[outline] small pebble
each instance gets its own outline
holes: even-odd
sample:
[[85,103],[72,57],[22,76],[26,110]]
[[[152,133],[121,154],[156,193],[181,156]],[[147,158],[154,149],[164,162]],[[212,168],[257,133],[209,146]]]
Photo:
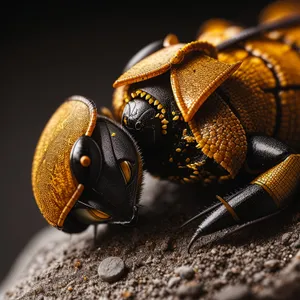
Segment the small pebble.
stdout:
[[253,282],[257,283],[258,282],[262,281],[265,277],[265,273],[263,272],[257,272],[259,273],[255,273],[253,276]]
[[109,282],[111,283],[117,281],[124,275],[125,271],[125,264],[123,260],[119,257],[108,257],[102,261],[99,265],[98,269],[98,273],[100,277],[103,281]]
[[194,277],[195,273],[192,267],[190,266],[181,266],[175,269],[175,274],[178,274],[181,278],[185,279],[190,280]]
[[275,259],[271,260],[269,260],[264,263],[264,267],[270,270],[270,271],[274,271],[278,269],[280,265],[280,261]]
[[288,245],[289,243],[289,241],[291,237],[291,233],[284,233],[281,238],[281,241],[283,245]]
[[300,238],[294,242],[293,245],[294,248],[299,249],[300,247]]
[[171,277],[168,282],[168,287],[171,288],[179,283],[181,279],[179,278],[181,277]]
[[177,295],[180,297],[198,297],[204,293],[203,286],[197,282],[191,281],[193,282],[189,282],[186,284],[181,285],[177,290]]
[[252,294],[249,287],[246,285],[240,284],[236,284],[238,285],[230,285],[225,287],[218,292],[215,296],[214,300],[246,300],[251,299]]

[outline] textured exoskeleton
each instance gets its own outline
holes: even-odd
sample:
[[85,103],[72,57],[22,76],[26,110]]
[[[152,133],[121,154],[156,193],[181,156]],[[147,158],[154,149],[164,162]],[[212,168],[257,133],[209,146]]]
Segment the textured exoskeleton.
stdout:
[[109,114],[105,108],[98,111],[94,102],[81,96],[72,96],[62,103],[53,114],[45,126],[38,141],[33,158],[32,171],[32,183],[33,193],[37,204],[42,214],[49,224],[65,232],[72,233],[77,233],[86,229],[90,224],[109,223],[127,225],[135,222],[137,214],[140,189],[142,181],[142,163],[139,151],[134,140],[120,125],[109,118]]
[[[300,84],[300,5],[295,2],[274,2],[261,13],[258,27],[247,30],[226,20],[214,19],[208,21],[201,26],[197,39],[190,43],[180,43],[174,35],[170,34],[163,40],[152,43],[135,55],[127,65],[123,73],[114,83],[113,107],[115,117],[134,137],[141,149],[147,170],[157,176],[183,183],[201,183],[208,185],[213,182],[224,182],[234,180],[243,173],[251,174],[251,182],[229,196],[216,196],[221,202],[206,211],[211,213],[200,224],[190,244],[201,235],[209,234],[227,227],[260,220],[275,214],[287,206],[297,189],[300,177]],[[270,31],[265,30],[270,23],[274,25]]]

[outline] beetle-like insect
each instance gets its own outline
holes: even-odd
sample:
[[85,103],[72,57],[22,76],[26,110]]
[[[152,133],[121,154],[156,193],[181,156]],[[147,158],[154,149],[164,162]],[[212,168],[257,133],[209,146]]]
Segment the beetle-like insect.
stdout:
[[195,240],[201,236],[211,234],[226,228],[237,228],[243,225],[259,221],[278,213],[289,204],[299,184],[300,176],[300,156],[297,152],[300,147],[300,5],[291,2],[274,2],[261,13],[261,23],[255,28],[245,29],[224,20],[209,20],[201,27],[196,41],[189,43],[180,43],[175,35],[170,34],[164,40],[155,42],[140,51],[129,61],[122,74],[114,83],[113,107],[116,118],[133,136],[142,151],[146,169],[151,173],[162,178],[184,183],[203,183],[207,185],[213,182],[229,182],[236,179],[243,174],[251,174],[249,183],[229,195],[216,195],[219,202],[193,218],[204,217],[189,244],[189,249]]
[[188,247],[200,236],[216,232],[222,229],[258,221],[277,213],[287,206],[296,190],[300,177],[300,155],[296,153],[300,148],[300,16],[286,16],[300,8],[285,2],[271,5],[262,13],[262,23],[255,28],[245,29],[223,20],[208,20],[201,28],[197,40],[190,43],[180,43],[175,35],[170,34],[162,41],[155,42],[143,49],[129,61],[124,72],[114,84],[113,107],[112,118],[107,111],[101,110],[99,114],[93,101],[80,96],[73,96],[63,103],[51,117],[41,135],[35,151],[32,168],[32,183],[34,196],[41,212],[49,224],[69,233],[81,232],[91,224],[110,223],[126,225],[134,223],[137,216],[139,195],[142,183],[143,168],[160,177],[182,183],[201,183],[208,185],[213,182],[228,182],[236,180],[242,174],[253,174],[250,183],[229,196],[217,196],[219,203],[214,204],[193,219],[209,214],[200,224]]
[[52,116],[42,132],[35,151],[32,169],[32,181],[33,191],[38,207],[49,224],[68,233],[77,233],[83,231],[91,224],[110,223],[126,225],[134,223],[137,216],[139,192],[142,181],[142,163],[138,148],[132,137],[115,122],[106,116],[106,110],[102,115],[98,114],[94,102],[81,96],[73,96],[60,105]]

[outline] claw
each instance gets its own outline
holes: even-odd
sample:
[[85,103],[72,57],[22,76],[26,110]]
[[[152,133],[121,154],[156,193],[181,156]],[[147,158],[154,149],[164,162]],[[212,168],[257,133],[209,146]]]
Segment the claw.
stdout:
[[225,198],[217,197],[220,201],[220,203],[215,204],[186,222],[182,227],[194,220],[210,212],[211,212],[200,224],[198,228],[195,232],[190,241],[187,248],[189,254],[191,251],[191,247],[199,237],[205,237],[201,244],[202,246],[229,235],[240,230],[245,227],[259,222],[269,218],[277,214],[283,210],[278,208],[274,202],[266,192],[259,185],[250,185],[245,188],[230,196]]
[[190,251],[192,246],[195,242],[202,234],[202,229],[203,228],[199,227],[198,228],[192,237],[188,245],[187,250],[190,255],[191,252]]
[[213,210],[214,209],[222,205],[220,204],[222,203],[217,203],[209,207],[203,211],[191,218],[181,225],[180,228],[181,229],[189,224],[195,220],[202,217],[203,216],[207,214]]

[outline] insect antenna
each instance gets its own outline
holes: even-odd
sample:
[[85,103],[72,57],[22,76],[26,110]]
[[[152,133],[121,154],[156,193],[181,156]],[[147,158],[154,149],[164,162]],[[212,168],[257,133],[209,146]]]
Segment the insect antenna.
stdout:
[[278,29],[280,29],[300,24],[300,16],[298,15],[294,15],[296,16],[289,17],[275,21],[253,27],[248,28],[242,31],[236,36],[230,39],[226,40],[218,45],[217,46],[218,51],[221,51],[236,44],[244,41],[267,32]]

